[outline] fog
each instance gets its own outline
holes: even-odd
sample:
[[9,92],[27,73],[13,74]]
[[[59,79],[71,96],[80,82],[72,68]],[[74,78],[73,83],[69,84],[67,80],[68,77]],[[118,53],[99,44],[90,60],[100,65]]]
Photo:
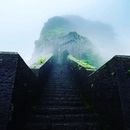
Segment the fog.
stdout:
[[[104,44],[97,44],[97,48],[99,49],[101,53],[105,55],[106,59],[111,57],[116,54],[126,54],[130,55],[130,19],[129,15],[130,9],[130,1],[128,0],[111,0],[107,1],[101,0],[65,0],[46,0],[48,1],[42,0],[18,0],[20,1],[12,0],[5,0],[0,2],[0,51],[15,51],[19,52],[22,57],[23,57],[25,61],[27,61],[31,58],[34,48],[34,41],[39,38],[40,32],[44,24],[48,19],[49,18],[54,16],[71,15],[78,15],[88,20],[93,21],[100,22],[104,24],[109,26],[113,31],[113,36],[115,40],[115,43],[109,43],[104,40]],[[96,46],[96,41],[93,41],[95,44]]]

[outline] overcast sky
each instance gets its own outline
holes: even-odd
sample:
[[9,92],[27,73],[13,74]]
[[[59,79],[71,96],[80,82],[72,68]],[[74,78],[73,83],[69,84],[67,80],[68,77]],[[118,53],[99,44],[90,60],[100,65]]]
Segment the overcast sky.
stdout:
[[53,16],[66,15],[79,15],[87,19],[89,19],[95,21],[100,21],[112,25],[114,28],[118,38],[120,39],[120,43],[122,43],[121,50],[120,54],[130,54],[130,0],[5,0],[1,0],[0,3],[0,51],[16,51],[20,53],[20,54],[25,60],[26,61],[30,58],[33,51],[34,45],[34,41],[39,38],[39,35],[42,28],[47,19]]

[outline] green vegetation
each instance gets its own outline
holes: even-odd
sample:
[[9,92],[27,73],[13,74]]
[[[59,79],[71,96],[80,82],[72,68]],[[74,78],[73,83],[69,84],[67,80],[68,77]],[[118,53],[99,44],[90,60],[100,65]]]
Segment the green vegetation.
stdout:
[[79,60],[71,55],[69,55],[68,58],[73,61],[77,63],[79,65],[79,69],[81,69],[81,67],[85,68],[87,70],[96,70],[96,68],[90,64],[85,60]]
[[40,57],[38,61],[39,66],[40,65],[43,65],[45,63],[46,59],[45,57]]
[[42,57],[39,58],[38,61],[37,61],[33,64],[32,64],[31,68],[35,69],[38,68],[46,62],[46,58],[42,56]]

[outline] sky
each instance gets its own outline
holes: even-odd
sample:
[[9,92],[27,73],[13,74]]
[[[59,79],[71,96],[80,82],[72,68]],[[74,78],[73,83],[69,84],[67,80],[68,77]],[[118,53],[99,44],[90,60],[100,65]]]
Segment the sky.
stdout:
[[34,46],[34,41],[38,39],[40,34],[40,32],[44,24],[48,19],[49,18],[54,16],[71,15],[78,15],[83,17],[84,18],[94,21],[100,21],[112,25],[116,33],[119,42],[118,51],[119,54],[126,54],[130,55],[130,0],[0,0],[0,51],[13,51],[17,52],[22,56],[25,61],[28,61],[31,57],[33,52]]

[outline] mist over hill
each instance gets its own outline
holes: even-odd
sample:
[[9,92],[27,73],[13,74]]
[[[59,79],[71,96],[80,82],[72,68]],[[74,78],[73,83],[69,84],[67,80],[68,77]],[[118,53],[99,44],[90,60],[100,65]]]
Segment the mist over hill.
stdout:
[[87,20],[81,17],[77,16],[56,16],[51,18],[50,18],[44,25],[41,31],[39,39],[35,41],[35,49],[33,55],[33,57],[47,54],[52,53],[58,48],[60,48],[60,51],[68,50],[69,53],[76,57],[80,59],[86,60],[92,64],[93,65],[98,67],[104,63],[104,56],[100,50],[99,48],[104,46],[108,46],[108,48],[111,42],[111,44],[115,43],[116,39],[115,38],[115,34],[112,27],[106,24],[100,22]]

